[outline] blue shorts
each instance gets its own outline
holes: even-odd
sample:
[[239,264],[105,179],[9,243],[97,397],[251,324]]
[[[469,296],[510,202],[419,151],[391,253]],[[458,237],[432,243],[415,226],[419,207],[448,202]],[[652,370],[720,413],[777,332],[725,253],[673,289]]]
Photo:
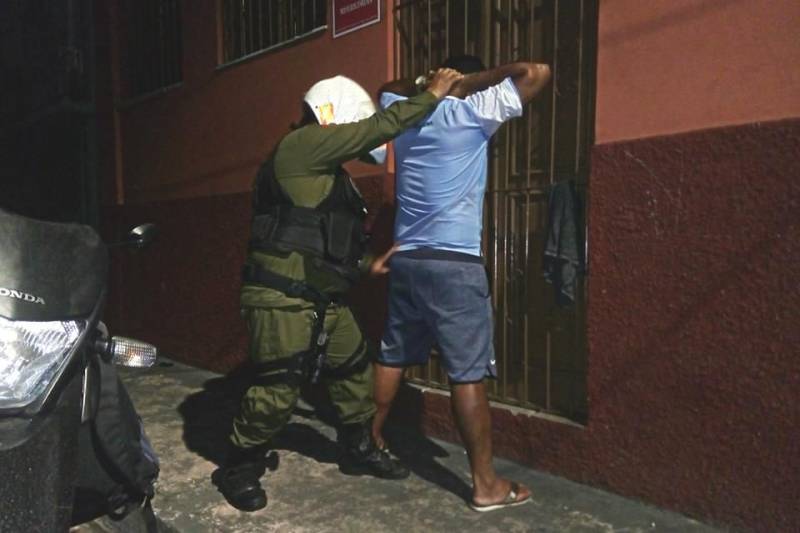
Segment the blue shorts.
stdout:
[[481,262],[410,257],[399,251],[391,259],[389,278],[389,302],[387,326],[382,341],[378,362],[384,366],[407,367],[426,363],[434,343],[440,348],[443,364],[452,383],[477,383],[487,377],[497,377],[493,341],[493,316],[486,270]]

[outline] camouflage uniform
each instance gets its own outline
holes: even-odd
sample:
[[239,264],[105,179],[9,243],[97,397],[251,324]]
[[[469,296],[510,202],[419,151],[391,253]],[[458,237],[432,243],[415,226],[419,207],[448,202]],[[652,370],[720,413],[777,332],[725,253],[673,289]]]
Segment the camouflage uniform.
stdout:
[[[437,100],[433,94],[426,92],[355,123],[324,126],[308,125],[291,132],[279,144],[273,155],[275,176],[282,189],[298,207],[315,208],[331,192],[337,171],[342,163],[356,158],[391,139],[426,116],[436,106]],[[246,282],[241,289],[241,307],[248,327],[250,356],[255,363],[265,363],[290,356],[309,347],[314,304],[301,298],[292,298],[278,290]],[[243,398],[239,415],[235,418],[231,442],[240,449],[264,445],[287,421],[300,393],[296,384],[252,385]],[[334,296],[344,293],[351,283],[332,271],[321,268],[308,256],[294,251],[286,255],[250,251],[247,261],[286,277],[302,281],[324,294]],[[365,370],[343,379],[324,380],[342,424],[366,423],[375,412],[372,396],[372,367],[368,364]],[[352,357],[366,356],[366,343],[349,307],[333,303],[326,311],[324,329],[328,334],[327,365],[336,367]]]

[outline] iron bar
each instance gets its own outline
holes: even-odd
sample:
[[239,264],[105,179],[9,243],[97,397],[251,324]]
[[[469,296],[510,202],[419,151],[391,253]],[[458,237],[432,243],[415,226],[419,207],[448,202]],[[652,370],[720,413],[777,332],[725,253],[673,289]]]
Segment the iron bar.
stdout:
[[469,33],[469,5],[465,3],[464,10],[464,37],[463,50],[465,54],[470,52],[468,48],[469,39],[468,41]]
[[552,346],[551,339],[551,333],[548,327],[546,334],[546,365],[545,378],[546,382],[545,393],[545,409],[550,410],[552,406],[551,397],[551,350]]
[[429,71],[432,67],[432,44],[433,40],[432,23],[432,15],[431,0],[427,0],[427,20],[428,24],[427,39],[427,64],[425,68],[425,72]]
[[552,185],[555,180],[555,170],[556,128],[556,118],[557,104],[558,84],[559,80],[558,73],[558,54],[559,50],[558,43],[558,21],[560,0],[554,0],[552,51],[553,56],[551,70],[552,70],[551,93],[551,118],[550,127],[551,131],[550,138],[550,172],[549,181]]
[[[581,107],[583,90],[583,73],[584,69],[583,58],[583,48],[584,42],[583,38],[584,18],[584,0],[579,0],[579,18],[580,22],[577,40],[578,40],[578,59],[577,78],[577,105]],[[576,115],[576,126],[574,162],[574,170],[576,177],[581,169],[581,155],[584,149],[582,141],[582,113],[578,112]]]
[[[444,38],[445,44],[445,58],[450,58],[450,1],[446,0],[445,5],[445,34]],[[466,11],[466,5],[465,8]]]

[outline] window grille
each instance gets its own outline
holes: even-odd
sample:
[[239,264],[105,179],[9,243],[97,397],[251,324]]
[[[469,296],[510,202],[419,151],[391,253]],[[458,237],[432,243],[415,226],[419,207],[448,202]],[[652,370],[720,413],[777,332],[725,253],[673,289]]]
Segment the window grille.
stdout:
[[326,27],[327,15],[327,0],[222,0],[222,20],[223,26],[222,61],[226,63],[300,39],[317,30]]
[[[581,203],[585,206],[589,149],[592,143],[597,14],[598,0],[397,0],[394,7],[396,76],[411,79],[439,65],[450,55],[467,54],[479,56],[488,67],[523,59],[550,64],[554,80],[527,106],[524,116],[502,127],[491,142],[483,241],[495,312],[495,342],[499,379],[489,383],[492,400],[557,414],[578,421],[586,420],[586,308],[584,280],[579,283],[575,305],[565,307],[556,306],[554,290],[543,280],[542,261],[550,185],[562,180],[574,180]],[[428,365],[411,370],[410,379],[429,386],[445,387],[448,380],[435,352]]]
[[127,0],[125,16],[128,47],[126,53],[128,92],[129,97],[139,96],[180,82],[182,78],[181,0]]

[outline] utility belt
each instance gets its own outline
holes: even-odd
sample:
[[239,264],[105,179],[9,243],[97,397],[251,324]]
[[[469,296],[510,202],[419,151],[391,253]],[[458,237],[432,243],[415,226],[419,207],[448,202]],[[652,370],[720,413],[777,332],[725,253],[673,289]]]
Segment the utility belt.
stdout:
[[[319,357],[315,355],[313,350],[307,350],[288,357],[269,362],[254,365],[254,369],[257,375],[250,381],[253,385],[270,386],[278,384],[287,384],[291,386],[298,386],[307,382],[316,384],[322,380],[332,379],[336,380],[345,379],[355,374],[363,372],[369,364],[369,359],[366,355],[365,343],[363,339],[356,351],[343,363],[336,367],[331,367],[325,364],[326,357]],[[327,339],[324,339],[324,346],[327,347]]]
[[317,306],[326,307],[337,299],[320,291],[302,281],[278,274],[253,263],[248,263],[243,266],[242,275],[244,283],[250,283],[259,285],[277,290],[292,298],[300,298],[315,304],[315,309]]
[[288,357],[255,365],[256,377],[252,380],[253,384],[268,386],[278,384],[288,384],[295,387],[305,382],[317,383],[322,379],[342,379],[364,371],[369,363],[365,343],[363,339],[352,355],[343,364],[333,367],[326,365],[328,340],[328,336],[324,329],[324,321],[327,307],[336,300],[302,281],[283,276],[263,268],[256,264],[248,263],[243,267],[243,281],[275,289],[290,297],[303,299],[312,302],[314,306],[309,347]]
[[363,219],[346,211],[320,211],[316,209],[282,205],[278,205],[254,216],[251,228],[250,250],[269,252],[287,253],[295,251],[311,255],[315,260],[316,266],[330,270],[353,282],[359,278],[358,262],[365,252],[368,236],[363,232]]

